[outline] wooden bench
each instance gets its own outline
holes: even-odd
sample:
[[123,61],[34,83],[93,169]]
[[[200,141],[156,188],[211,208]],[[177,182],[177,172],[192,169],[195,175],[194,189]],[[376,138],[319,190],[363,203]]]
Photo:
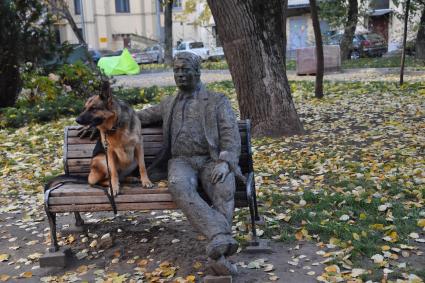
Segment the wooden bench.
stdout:
[[[56,213],[69,212],[74,212],[76,222],[75,225],[80,227],[85,224],[79,212],[112,211],[111,203],[103,190],[91,187],[87,184],[68,183],[59,183],[52,187],[45,186],[45,210],[49,220],[51,239],[51,246],[48,251],[53,253],[59,250],[56,233]],[[243,173],[247,178],[247,184],[237,181],[235,197],[235,207],[250,207],[250,217],[254,239],[256,239],[255,221],[259,219],[256,198],[254,178],[249,120],[238,121],[242,145],[239,164]],[[171,195],[166,187],[159,187],[157,182],[153,189],[145,189],[140,186],[122,184],[120,193],[115,199],[117,211],[131,211],[177,209],[176,205],[173,201]],[[64,144],[64,155],[63,159],[65,176],[77,176],[86,178],[88,176],[91,157],[96,142],[87,138],[82,139],[77,136],[78,127],[65,127]],[[152,163],[161,148],[163,139],[162,134],[162,128],[144,128],[142,131],[144,142],[145,161],[148,166]],[[208,201],[207,196],[199,189],[201,196]]]

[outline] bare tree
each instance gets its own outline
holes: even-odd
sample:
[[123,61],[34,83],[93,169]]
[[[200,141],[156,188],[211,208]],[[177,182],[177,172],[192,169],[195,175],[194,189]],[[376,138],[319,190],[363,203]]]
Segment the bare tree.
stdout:
[[59,18],[66,19],[74,33],[77,38],[78,42],[85,47],[87,60],[92,68],[95,70],[96,66],[88,50],[88,46],[80,30],[74,20],[70,11],[69,10],[68,4],[63,0],[47,0],[48,3],[52,12],[52,13],[56,14]]
[[164,19],[165,47],[165,52],[164,56],[165,64],[171,66],[173,57],[172,51],[173,47],[172,23],[172,18],[173,0],[165,0],[164,5],[165,5],[164,14]]
[[243,1],[235,0],[208,0],[217,28],[220,37],[222,41],[225,54],[236,89],[242,119],[248,118],[252,120],[253,128],[253,134],[257,136],[277,136],[299,134],[303,133],[303,127],[297,114],[292,98],[286,74],[284,45],[285,43],[286,31],[282,29],[282,24],[285,19],[285,12],[286,0],[247,0]]
[[350,48],[352,44],[353,37],[355,33],[358,17],[359,12],[358,9],[358,0],[348,0],[347,20],[346,21],[344,25],[344,34],[340,45],[341,49],[341,60],[345,60],[350,58]]
[[404,79],[404,67],[405,61],[406,45],[407,31],[409,12],[410,4],[410,0],[407,0],[406,3],[405,11],[404,24],[403,44],[402,54],[401,58],[400,77],[400,87],[403,83]]
[[318,18],[318,14],[316,0],[309,0],[310,4],[311,14],[314,32],[315,36],[316,48],[316,71],[315,94],[316,98],[323,98],[323,85],[324,65],[323,44],[321,32],[320,27],[320,23]]
[[425,60],[425,1],[421,1],[422,5],[422,12],[419,24],[419,27],[416,40],[416,58]]

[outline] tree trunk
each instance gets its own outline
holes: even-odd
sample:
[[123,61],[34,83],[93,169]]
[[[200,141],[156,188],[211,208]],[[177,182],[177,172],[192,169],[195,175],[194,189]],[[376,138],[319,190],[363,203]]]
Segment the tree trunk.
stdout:
[[311,14],[314,32],[315,36],[316,48],[316,71],[315,94],[315,98],[323,98],[323,84],[324,66],[323,43],[320,28],[320,23],[318,17],[317,7],[316,0],[309,0],[310,4]]
[[286,74],[284,44],[287,31],[282,30],[282,22],[285,18],[285,0],[246,0],[242,1],[236,0],[208,0],[217,27],[218,33],[222,41],[226,57],[235,86],[242,119],[252,119],[252,131],[255,136],[276,136],[299,134],[303,133],[303,128],[296,111],[292,98]]
[[15,104],[19,94],[21,87],[20,75],[19,68],[18,58],[12,56],[0,61],[3,63],[0,67],[0,108],[9,107],[13,107]]
[[0,4],[0,68],[0,108],[9,107],[13,107],[17,99],[20,90],[19,57],[18,52],[20,51],[17,34],[20,32],[17,31],[18,25],[12,24],[17,22],[16,14],[10,8],[12,1],[2,1]]
[[350,48],[352,45],[353,36],[354,36],[358,19],[358,4],[357,0],[348,0],[348,4],[347,19],[346,23],[344,27],[344,34],[340,45],[341,51],[341,59],[344,60],[349,59],[351,51]]
[[404,32],[403,36],[402,53],[401,59],[400,76],[400,86],[403,85],[404,75],[404,69],[406,50],[406,45],[407,33],[408,21],[410,5],[410,0],[407,0],[406,3],[405,11],[404,24]]
[[416,44],[416,58],[425,60],[425,3],[422,9],[422,13],[420,21],[420,25],[418,30]]
[[173,0],[166,0],[165,3],[164,17],[164,21],[165,47],[164,57],[165,63],[166,64],[170,66],[172,65],[173,57],[172,51],[173,47],[172,26],[172,16]]

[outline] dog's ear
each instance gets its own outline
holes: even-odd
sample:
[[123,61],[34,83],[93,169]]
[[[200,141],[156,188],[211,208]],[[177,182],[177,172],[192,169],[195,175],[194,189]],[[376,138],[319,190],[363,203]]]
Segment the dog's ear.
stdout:
[[112,96],[111,89],[109,81],[102,81],[102,83],[100,95],[99,95],[102,100],[102,101],[107,102],[110,100],[111,100]]

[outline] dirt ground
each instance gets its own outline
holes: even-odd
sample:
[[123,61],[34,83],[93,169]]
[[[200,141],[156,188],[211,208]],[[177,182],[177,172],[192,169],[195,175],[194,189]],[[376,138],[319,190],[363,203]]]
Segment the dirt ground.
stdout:
[[[37,259],[47,249],[48,227],[46,219],[42,220],[42,211],[39,211],[41,221],[23,225],[21,213],[1,213],[0,218],[1,227],[0,238],[0,254],[8,253],[10,257],[8,261],[0,262],[0,280],[9,277],[7,282],[57,282],[53,279],[65,282],[102,282],[101,279],[114,278],[120,282],[117,278],[125,274],[125,279],[133,279],[137,282],[150,282],[144,278],[145,274],[139,269],[142,265],[149,272],[155,272],[161,264],[166,270],[175,270],[175,278],[196,275],[196,282],[201,282],[206,273],[206,262],[205,249],[207,242],[204,237],[192,228],[180,211],[162,211],[139,213],[126,212],[113,219],[113,213],[84,214],[88,229],[86,233],[61,233],[61,241],[66,241],[73,251],[73,258],[68,268],[39,268]],[[319,263],[323,258],[315,253],[318,249],[311,243],[300,243],[289,245],[276,242],[271,242],[272,254],[249,254],[242,250],[230,258],[237,265],[239,273],[232,282],[312,282],[316,282],[315,278],[322,273],[323,265]],[[114,243],[103,251],[97,247],[90,247],[94,240],[99,241],[100,237],[109,232]],[[73,222],[73,214],[62,215],[58,216],[58,227],[66,227]]]

